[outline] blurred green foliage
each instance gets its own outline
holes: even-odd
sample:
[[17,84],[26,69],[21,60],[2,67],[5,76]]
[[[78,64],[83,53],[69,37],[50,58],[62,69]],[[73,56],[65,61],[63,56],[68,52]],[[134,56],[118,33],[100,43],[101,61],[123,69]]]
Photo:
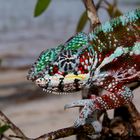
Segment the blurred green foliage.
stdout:
[[0,125],[0,135],[1,135],[10,128],[10,126],[5,124],[4,125]]
[[[98,8],[96,9],[102,8],[107,11],[107,12],[111,19],[112,18],[113,18],[121,15],[122,13],[119,9],[117,5],[118,0],[113,0],[111,3],[110,0],[99,0],[96,6]],[[46,10],[47,10],[48,7],[51,2],[51,0],[37,0],[37,1],[34,11],[34,17],[38,17],[39,16]],[[76,32],[79,32],[83,30],[88,20],[87,14],[85,10],[81,15],[77,24],[76,28]]]
[[119,9],[115,8],[114,7],[113,5],[109,5],[106,10],[107,10],[110,17],[112,18],[117,17],[121,15],[122,15],[122,13]]
[[113,3],[110,3],[106,0],[104,0],[104,1],[107,6],[108,7],[104,7],[107,11],[110,17],[110,18],[114,18],[119,16],[122,15],[122,12],[118,9],[117,4],[117,0],[114,0]]
[[83,30],[88,20],[87,14],[85,10],[80,17],[80,18],[77,25],[76,30],[76,32],[79,32]]
[[52,0],[37,0],[37,1],[34,11],[34,17],[40,16],[48,7],[51,1]]

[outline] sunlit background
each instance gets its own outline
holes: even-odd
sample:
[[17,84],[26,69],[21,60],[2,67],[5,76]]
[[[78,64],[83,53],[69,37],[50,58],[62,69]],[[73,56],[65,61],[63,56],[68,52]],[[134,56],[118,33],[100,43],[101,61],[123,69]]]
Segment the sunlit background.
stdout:
[[[33,63],[42,50],[53,47],[55,47],[61,43],[64,42],[75,33],[76,27],[80,16],[85,9],[83,3],[79,0],[52,0],[50,5],[46,12],[42,15],[36,18],[33,17],[33,13],[36,2],[36,0],[0,0],[0,63],[0,108],[18,127],[22,129],[25,134],[30,137],[36,137],[47,132],[72,125],[78,114],[78,109],[72,109],[64,112],[63,106],[67,103],[80,98],[80,94],[76,94],[59,96],[50,95],[44,92],[29,81],[27,81],[26,77],[28,70],[29,66]],[[123,13],[129,11],[135,9],[140,6],[140,0],[118,0],[118,7]],[[101,8],[98,13],[101,21],[103,22],[109,19],[109,17],[106,11]],[[88,23],[83,31],[88,32],[89,24]],[[140,98],[137,93],[137,99],[135,99],[138,107],[138,101]],[[74,139],[74,137],[71,137],[67,139]]]

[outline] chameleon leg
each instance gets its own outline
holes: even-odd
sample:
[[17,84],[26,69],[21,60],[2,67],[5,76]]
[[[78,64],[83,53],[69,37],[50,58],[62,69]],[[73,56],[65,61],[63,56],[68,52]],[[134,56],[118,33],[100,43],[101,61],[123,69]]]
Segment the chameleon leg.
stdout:
[[98,105],[101,110],[105,110],[112,109],[119,107],[131,101],[132,101],[133,97],[132,91],[127,87],[124,86],[120,89],[119,89],[117,93],[109,93],[96,98],[96,104],[98,104]]
[[123,86],[123,87],[119,89],[117,93],[111,93],[105,94],[99,97],[94,98],[96,99],[91,99],[81,100],[75,101],[70,104],[65,105],[65,109],[79,106],[79,105],[83,106],[83,109],[82,109],[78,118],[75,122],[74,125],[75,127],[79,127],[81,125],[85,124],[90,116],[91,116],[94,111],[99,110],[104,110],[113,109],[121,106],[127,103],[132,100],[133,96],[132,91],[127,87]]

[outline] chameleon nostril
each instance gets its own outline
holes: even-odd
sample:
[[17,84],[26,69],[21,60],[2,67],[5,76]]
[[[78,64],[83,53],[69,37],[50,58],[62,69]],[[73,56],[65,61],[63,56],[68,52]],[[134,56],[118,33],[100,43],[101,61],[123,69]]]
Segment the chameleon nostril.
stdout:
[[39,79],[37,79],[36,82],[36,84],[39,84],[41,80]]
[[38,85],[43,87],[47,85],[48,84],[48,80],[41,78],[38,79],[34,82]]

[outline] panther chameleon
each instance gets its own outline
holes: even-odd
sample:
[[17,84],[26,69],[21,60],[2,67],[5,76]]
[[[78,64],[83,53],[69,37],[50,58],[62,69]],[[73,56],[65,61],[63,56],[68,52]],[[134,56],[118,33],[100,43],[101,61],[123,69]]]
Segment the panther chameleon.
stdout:
[[101,25],[97,26],[93,31],[88,34],[82,32],[78,33],[63,44],[55,48],[44,51],[41,54],[30,70],[29,69],[28,79],[34,81],[38,86],[42,87],[45,91],[53,93],[68,93],[80,90],[85,87],[90,87],[93,85],[104,89],[109,92],[97,97],[75,101],[69,104],[65,105],[65,108],[79,107],[83,107],[77,120],[75,121],[74,126],[77,127],[86,123],[91,114],[97,110],[107,110],[116,108],[128,103],[132,101],[133,97],[132,92],[126,85],[135,81],[140,81],[140,9],[136,9],[125,14],[121,16],[106,22]]

